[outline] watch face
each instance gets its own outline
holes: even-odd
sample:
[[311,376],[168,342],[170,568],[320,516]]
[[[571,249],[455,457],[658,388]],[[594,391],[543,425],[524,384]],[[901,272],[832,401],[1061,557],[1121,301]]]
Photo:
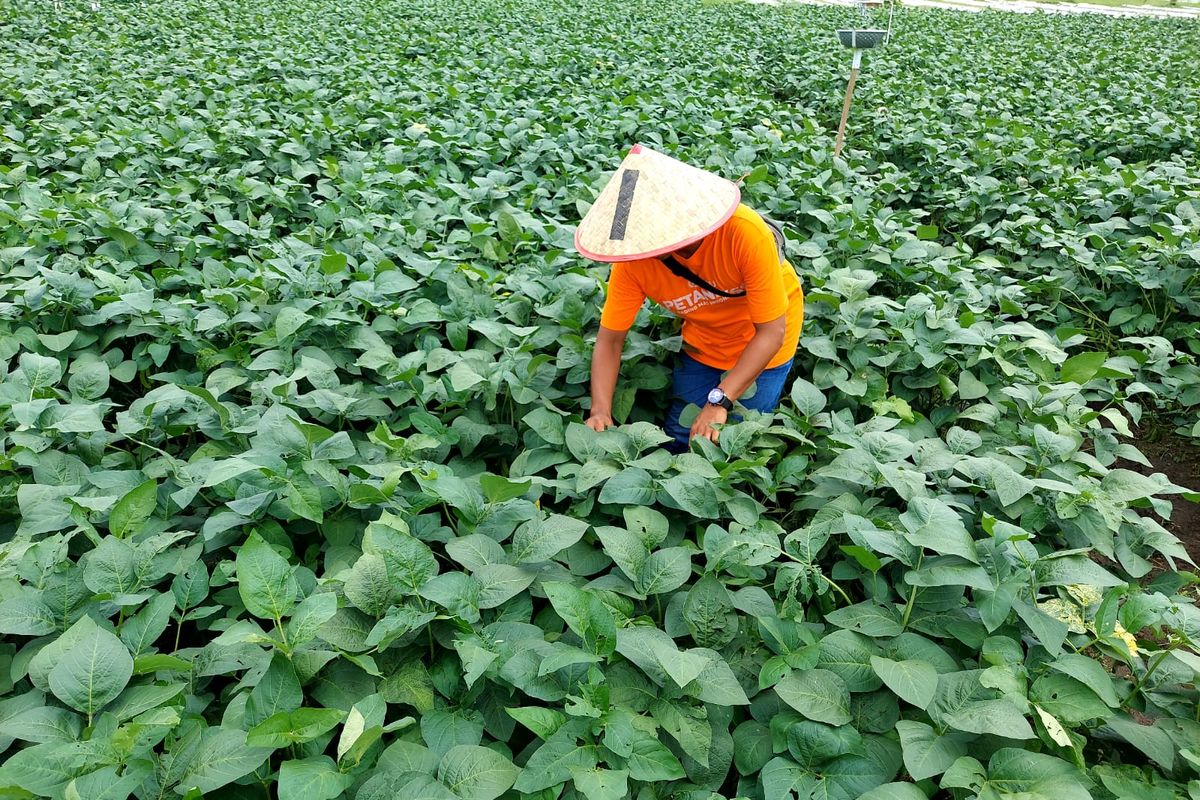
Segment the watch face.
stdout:
[[719,388],[715,388],[709,392],[707,400],[711,404],[720,404],[725,397],[725,393]]

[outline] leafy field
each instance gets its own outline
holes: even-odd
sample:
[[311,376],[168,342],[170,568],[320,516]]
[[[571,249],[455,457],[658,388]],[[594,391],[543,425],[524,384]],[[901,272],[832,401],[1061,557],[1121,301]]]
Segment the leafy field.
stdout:
[[[844,163],[829,156],[848,59],[830,32],[855,19],[847,9],[601,0],[230,0],[53,4],[13,0],[0,21],[0,556],[0,794],[6,797],[489,800],[508,797],[1081,800],[1200,798],[1196,581],[1187,552],[1163,525],[1197,495],[1140,465],[1137,435],[1200,436],[1200,79],[1200,36],[1189,22],[935,12],[901,14],[893,43],[866,58]],[[747,173],[746,201],[785,222],[809,300],[795,383],[777,415],[748,419],[677,458],[656,447],[677,330],[664,312],[647,309],[628,346],[613,431],[594,435],[580,423],[605,271],[572,254],[572,227],[626,147],[638,140],[733,177]]]

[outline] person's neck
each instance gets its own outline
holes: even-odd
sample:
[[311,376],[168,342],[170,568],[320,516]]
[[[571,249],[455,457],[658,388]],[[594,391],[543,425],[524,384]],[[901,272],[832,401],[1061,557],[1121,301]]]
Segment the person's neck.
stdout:
[[685,259],[689,259],[697,252],[704,240],[702,239],[685,246],[675,251],[675,255]]

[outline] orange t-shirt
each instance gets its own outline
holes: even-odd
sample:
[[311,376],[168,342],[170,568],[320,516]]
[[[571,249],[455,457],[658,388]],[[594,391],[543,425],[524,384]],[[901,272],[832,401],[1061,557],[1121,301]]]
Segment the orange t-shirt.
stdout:
[[768,364],[768,368],[782,365],[794,356],[803,321],[803,294],[797,274],[787,260],[780,262],[773,232],[756,212],[742,204],[725,224],[706,237],[691,258],[675,258],[711,285],[729,292],[745,289],[745,297],[727,298],[710,292],[672,274],[658,258],[614,263],[600,322],[603,327],[620,331],[629,330],[647,297],[683,319],[682,335],[686,352],[700,362],[723,371],[732,368],[755,333],[754,323],[765,323],[786,315],[787,327],[783,346]]

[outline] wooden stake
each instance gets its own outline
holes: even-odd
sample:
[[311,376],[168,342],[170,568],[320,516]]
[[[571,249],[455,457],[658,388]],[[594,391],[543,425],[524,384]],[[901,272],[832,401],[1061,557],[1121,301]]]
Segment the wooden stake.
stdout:
[[[851,106],[852,98],[859,70],[857,65],[852,68],[846,92],[839,126],[836,138],[835,147],[835,156],[839,156],[843,148],[845,131]],[[856,57],[855,62],[859,61]]]

